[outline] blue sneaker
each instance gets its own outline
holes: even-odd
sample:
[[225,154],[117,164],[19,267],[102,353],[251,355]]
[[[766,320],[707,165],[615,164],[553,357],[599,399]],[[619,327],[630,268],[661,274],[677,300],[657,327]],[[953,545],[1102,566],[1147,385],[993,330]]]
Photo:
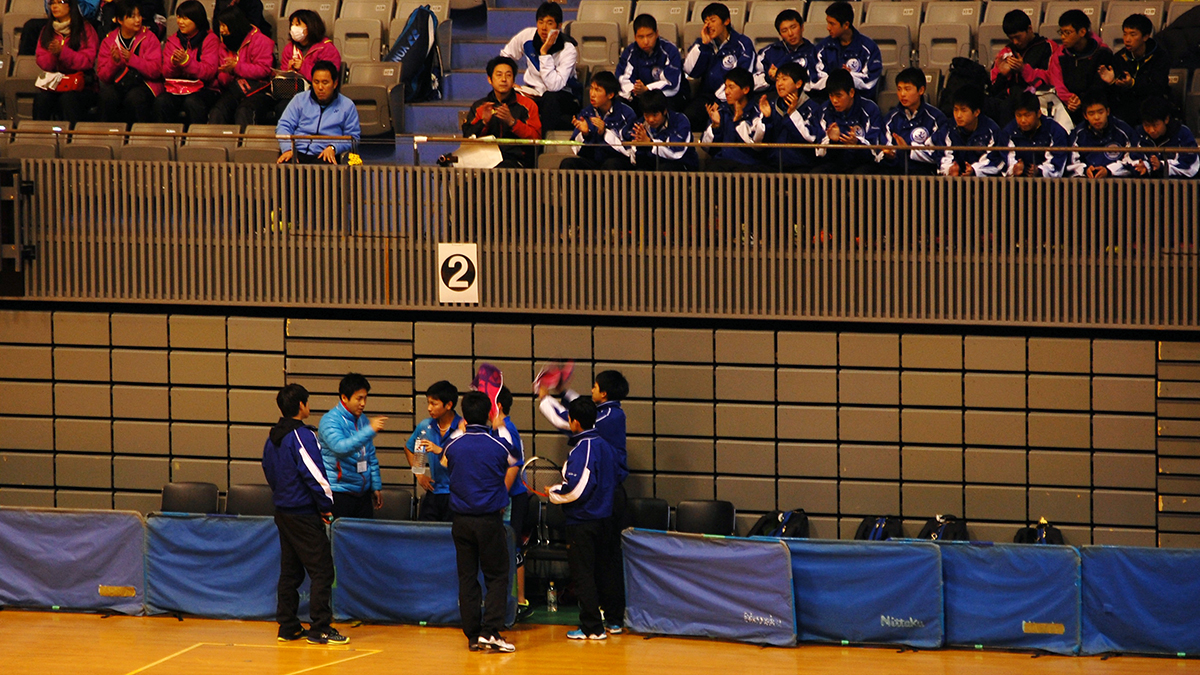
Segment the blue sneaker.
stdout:
[[607,639],[607,634],[603,632],[597,635],[591,635],[585,634],[580,628],[567,633],[567,638],[574,640],[603,640]]
[[605,629],[607,633],[617,635],[623,633],[623,626],[620,624],[606,624]]

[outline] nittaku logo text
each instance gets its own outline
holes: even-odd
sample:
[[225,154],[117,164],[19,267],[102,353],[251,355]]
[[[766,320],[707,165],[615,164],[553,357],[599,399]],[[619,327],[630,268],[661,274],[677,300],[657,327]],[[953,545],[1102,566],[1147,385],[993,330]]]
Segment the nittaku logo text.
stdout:
[[902,619],[885,615],[881,615],[880,620],[881,627],[898,628],[924,628],[925,624],[921,621],[911,617],[907,619]]
[[782,625],[781,621],[772,616],[757,616],[750,612],[744,612],[743,617],[744,622],[754,624],[766,626],[777,627]]

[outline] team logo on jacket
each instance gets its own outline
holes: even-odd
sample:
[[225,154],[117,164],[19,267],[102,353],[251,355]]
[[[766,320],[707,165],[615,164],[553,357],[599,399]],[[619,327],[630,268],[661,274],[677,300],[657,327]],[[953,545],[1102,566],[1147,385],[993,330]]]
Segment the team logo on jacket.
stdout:
[[856,71],[860,69],[861,63],[858,59],[852,58],[845,61],[845,66],[852,71]]
[[856,136],[861,136],[863,131],[861,125],[854,125],[850,128],[850,132]]
[[655,67],[651,69],[651,74],[654,79],[657,80],[661,78],[663,72],[661,67]]
[[910,137],[912,144],[924,144],[929,140],[930,136],[929,131],[923,127],[916,127],[912,129]]
[[[1111,161],[1116,161],[1120,156],[1120,152],[1108,152],[1104,153],[1105,158]],[[1121,147],[1118,143],[1109,143],[1104,147]]]
[[728,54],[723,57],[722,64],[724,69],[730,70],[736,67],[737,63],[737,59],[736,55],[732,54]]

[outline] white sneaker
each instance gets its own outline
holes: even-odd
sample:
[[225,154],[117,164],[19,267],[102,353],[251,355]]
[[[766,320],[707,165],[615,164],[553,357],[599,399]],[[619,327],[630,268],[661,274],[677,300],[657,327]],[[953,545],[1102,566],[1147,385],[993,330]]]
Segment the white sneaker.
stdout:
[[567,632],[567,639],[578,640],[604,640],[608,638],[607,634],[603,631],[597,635],[588,635],[579,629],[578,629]]
[[485,650],[506,653],[511,653],[516,651],[515,645],[506,641],[499,635],[488,637],[480,636],[477,640],[480,647]]

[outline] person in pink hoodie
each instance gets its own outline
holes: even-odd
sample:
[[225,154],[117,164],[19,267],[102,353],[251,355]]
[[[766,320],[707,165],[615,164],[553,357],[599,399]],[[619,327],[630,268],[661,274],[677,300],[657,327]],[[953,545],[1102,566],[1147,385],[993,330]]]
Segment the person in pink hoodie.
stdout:
[[164,90],[161,69],[161,46],[155,34],[144,26],[139,7],[135,0],[116,0],[114,17],[115,29],[109,32],[101,43],[97,59],[97,76],[100,82],[100,97],[102,120],[109,122],[144,123],[154,120],[154,98]]
[[[281,56],[281,72],[295,72],[311,84],[313,66],[320,61],[329,61],[340,71],[342,63],[340,53],[331,39],[327,37],[325,25],[319,14],[311,10],[301,9],[293,12],[289,17],[289,42],[283,49]],[[287,97],[276,101],[276,116],[281,119],[291,97]]]
[[207,124],[210,109],[219,95],[217,80],[222,48],[220,38],[211,30],[205,6],[197,0],[185,0],[176,7],[178,31],[167,38],[162,55],[162,68],[166,90],[156,98],[154,106],[156,119],[159,123],[178,123],[181,110],[186,118],[186,124]]
[[38,89],[34,96],[33,115],[36,120],[64,119],[73,125],[85,116],[94,87],[89,81],[95,65],[99,41],[93,27],[83,18],[76,0],[49,0],[50,21],[42,28],[36,51],[36,63],[46,73],[60,73],[64,76],[55,89]]
[[218,15],[218,28],[223,44],[218,80],[222,92],[209,113],[209,124],[223,124],[254,125],[260,112],[271,105],[270,88],[273,73],[274,42],[249,22],[238,8],[232,7]]

